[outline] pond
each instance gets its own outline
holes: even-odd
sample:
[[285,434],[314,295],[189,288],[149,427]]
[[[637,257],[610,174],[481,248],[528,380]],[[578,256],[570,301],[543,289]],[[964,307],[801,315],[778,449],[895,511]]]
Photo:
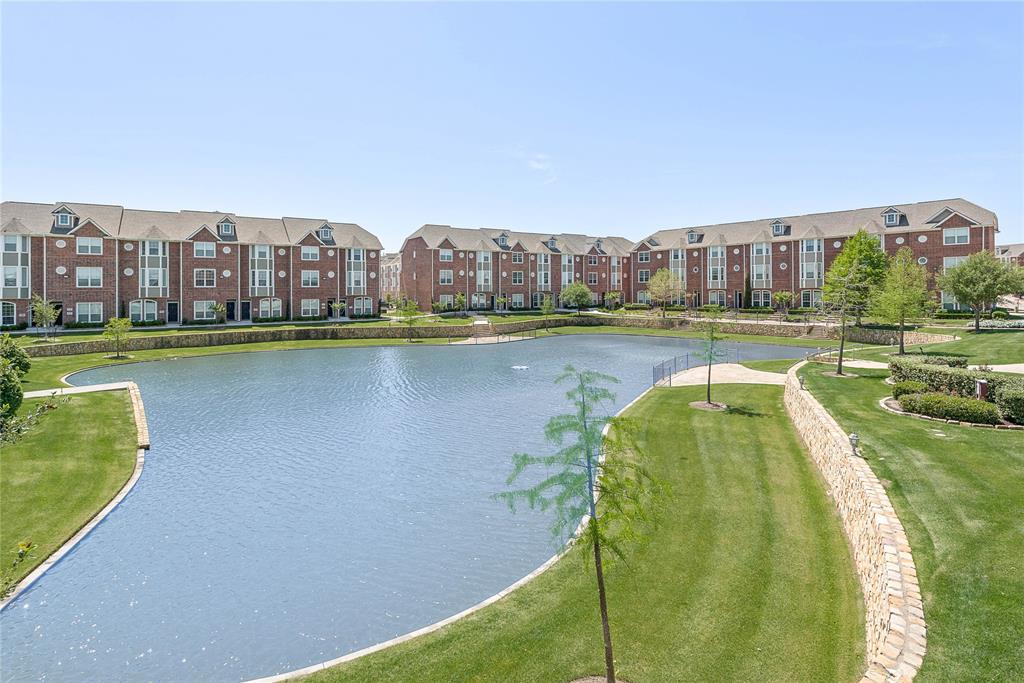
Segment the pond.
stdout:
[[[536,568],[559,549],[544,513],[512,512],[491,495],[504,489],[513,452],[546,452],[542,426],[550,416],[565,409],[564,390],[551,382],[567,363],[620,377],[613,413],[647,388],[655,362],[698,348],[694,340],[634,336],[578,335],[486,346],[344,348],[233,354],[101,368],[74,375],[75,385],[134,379],[142,389],[152,440],[143,475],[130,495],[80,544],[0,614],[2,681],[55,680],[237,681],[284,672],[343,655],[448,617],[495,593]],[[794,347],[738,344],[740,359],[800,357],[806,350]]]

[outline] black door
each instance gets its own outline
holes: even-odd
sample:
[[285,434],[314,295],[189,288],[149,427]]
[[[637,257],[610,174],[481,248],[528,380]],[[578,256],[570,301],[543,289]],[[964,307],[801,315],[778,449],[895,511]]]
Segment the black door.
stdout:
[[251,319],[251,314],[250,310],[251,303],[248,301],[241,301],[241,314],[240,319],[246,321]]
[[327,302],[327,313],[329,318],[337,317],[334,308],[334,298],[328,298],[326,304]]
[[231,321],[235,319],[236,304],[236,300],[228,300],[226,303],[226,320]]
[[173,302],[167,302],[166,312],[167,310],[167,323],[175,323],[179,322],[179,303],[175,301]]
[[50,302],[55,306],[57,314],[54,325],[63,325],[63,307],[61,302]]

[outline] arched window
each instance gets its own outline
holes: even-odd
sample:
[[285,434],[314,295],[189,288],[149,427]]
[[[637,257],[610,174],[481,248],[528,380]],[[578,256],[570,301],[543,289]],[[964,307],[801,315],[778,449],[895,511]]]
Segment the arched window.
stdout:
[[144,300],[134,300],[129,303],[129,317],[132,322],[149,322],[157,320],[157,303],[153,300],[146,299]]

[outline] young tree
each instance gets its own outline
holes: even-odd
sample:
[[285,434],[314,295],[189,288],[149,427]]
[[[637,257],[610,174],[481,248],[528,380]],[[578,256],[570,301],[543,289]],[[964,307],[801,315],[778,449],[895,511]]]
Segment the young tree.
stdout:
[[555,309],[552,297],[549,295],[545,295],[543,298],[541,308],[541,313],[546,316],[553,315],[555,311]]
[[869,304],[870,313],[884,322],[898,325],[899,356],[905,353],[904,336],[906,324],[927,315],[933,307],[933,300],[928,288],[928,274],[926,268],[917,263],[910,248],[902,246],[890,260],[884,281],[874,293]]
[[225,304],[221,303],[215,303],[209,307],[209,310],[214,313],[217,322],[222,323],[226,322],[226,316],[227,308]]
[[412,330],[415,325],[420,312],[416,302],[407,298],[403,298],[402,302],[397,311],[402,323],[406,325],[408,335],[407,340],[412,343]]
[[839,351],[836,374],[843,375],[843,366],[845,343],[849,318],[862,308],[863,302],[867,302],[867,291],[869,286],[862,276],[859,262],[854,262],[847,268],[835,273],[830,269],[822,297],[823,308],[829,313],[838,317],[840,321]]
[[[573,407],[573,413],[551,417],[544,430],[548,441],[560,449],[550,456],[535,456],[519,453],[513,456],[513,470],[507,480],[510,486],[530,467],[537,466],[543,470],[542,481],[529,488],[498,493],[495,497],[506,500],[514,512],[517,503],[524,502],[531,508],[555,511],[552,532],[560,541],[575,530],[578,534],[574,542],[593,555],[603,636],[607,682],[615,683],[615,671],[602,554],[606,550],[621,558],[624,543],[637,538],[642,526],[652,522],[654,509],[662,488],[645,467],[646,455],[637,444],[638,424],[628,419],[599,413],[615,397],[604,384],[619,382],[615,378],[592,371],[567,366],[555,382],[568,384],[570,388],[566,395]],[[605,426],[610,426],[607,437],[602,434]]]
[[346,312],[346,304],[341,301],[336,301],[331,303],[331,309],[333,314],[335,318],[339,318],[344,316]]
[[454,297],[454,306],[455,310],[460,311],[465,311],[467,302],[465,294],[459,291]]
[[965,261],[938,277],[937,284],[941,290],[954,296],[959,303],[969,306],[974,314],[974,331],[980,330],[980,318],[983,311],[996,302],[1001,295],[1014,293],[1018,288],[1020,276],[1019,267],[999,261],[990,251],[980,251],[969,256]]
[[661,307],[662,317],[666,317],[666,307],[681,296],[683,291],[683,284],[680,278],[670,270],[665,267],[657,270],[648,283],[648,293],[652,302]]
[[791,291],[784,290],[775,292],[772,296],[773,301],[777,307],[782,310],[783,315],[787,314],[793,300],[793,294]]
[[131,322],[129,318],[110,318],[106,323],[103,334],[103,338],[113,343],[115,350],[115,358],[120,358],[124,355],[122,353],[132,327]]
[[9,361],[14,369],[21,375],[26,374],[31,367],[31,362],[30,358],[22,346],[18,344],[10,334],[3,334],[0,338],[0,357]]
[[577,315],[581,314],[583,308],[589,306],[592,301],[592,292],[586,285],[581,282],[573,282],[561,290],[560,297],[563,306],[574,307],[577,309]]
[[43,329],[44,333],[44,339],[49,339],[49,333],[55,325],[58,315],[58,310],[56,306],[37,294],[32,296],[30,307],[32,315],[32,319],[35,326]]
[[611,291],[606,293],[605,298],[605,306],[609,309],[613,310],[617,308],[621,300],[621,293],[617,291]]
[[498,310],[506,310],[506,305],[508,301],[507,297],[503,296],[498,296],[495,300],[495,305]]
[[847,240],[826,273],[822,293],[823,301],[831,298],[835,301],[838,288],[853,286],[854,290],[843,295],[850,314],[855,317],[857,326],[861,324],[861,318],[868,305],[870,292],[882,283],[888,263],[886,255],[881,248],[878,239],[861,229]]
[[720,306],[714,305],[705,307],[707,318],[696,322],[695,326],[702,334],[702,351],[698,355],[707,365],[706,402],[709,407],[713,406],[711,390],[712,382],[712,365],[725,356],[726,352],[720,345],[721,340],[718,336],[721,324],[720,317],[726,310]]

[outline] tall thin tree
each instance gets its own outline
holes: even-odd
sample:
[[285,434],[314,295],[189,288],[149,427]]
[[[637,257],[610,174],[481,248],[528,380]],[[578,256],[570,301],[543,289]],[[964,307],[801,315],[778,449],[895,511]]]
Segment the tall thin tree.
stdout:
[[615,395],[604,384],[619,382],[616,378],[593,371],[567,367],[555,381],[569,385],[566,397],[573,407],[573,413],[552,416],[545,428],[546,439],[559,449],[552,455],[538,456],[518,453],[513,456],[513,470],[507,481],[510,486],[531,467],[542,468],[544,475],[540,482],[528,488],[498,493],[495,497],[505,500],[514,511],[518,503],[524,502],[531,508],[555,511],[552,534],[561,541],[575,530],[574,542],[593,555],[603,637],[606,681],[615,683],[615,666],[606,588],[604,550],[621,559],[625,542],[638,539],[643,526],[654,522],[656,505],[664,486],[648,472],[644,463],[646,456],[638,441],[638,424],[630,419],[602,414]]

